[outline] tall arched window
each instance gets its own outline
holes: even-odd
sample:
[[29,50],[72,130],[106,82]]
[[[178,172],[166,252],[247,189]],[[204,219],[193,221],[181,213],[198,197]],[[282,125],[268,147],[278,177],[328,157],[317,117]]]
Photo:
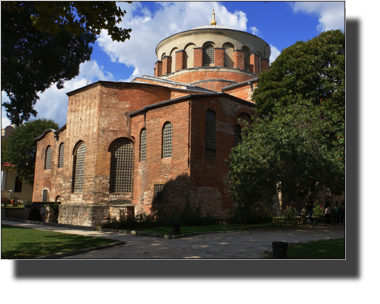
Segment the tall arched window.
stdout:
[[247,47],[243,47],[242,49],[244,54],[244,63],[245,71],[250,71],[250,51]]
[[146,156],[147,140],[147,133],[146,129],[144,129],[141,131],[140,140],[140,161],[144,161],[146,160]]
[[61,143],[59,150],[58,168],[63,168],[64,158],[64,143]]
[[185,55],[184,62],[184,68],[193,68],[194,66],[194,49],[195,45],[194,44],[190,44],[185,47],[185,52],[184,57]]
[[234,147],[235,147],[242,142],[241,129],[240,125],[235,125],[234,130]]
[[52,150],[51,146],[48,146],[46,150],[45,159],[45,170],[50,169],[51,169],[52,152]]
[[205,153],[207,158],[215,158],[216,150],[216,117],[215,112],[211,110],[207,110],[206,114],[205,127]]
[[164,125],[163,130],[163,144],[162,157],[164,158],[168,158],[172,157],[172,125],[170,122],[166,122]]
[[113,149],[112,154],[112,159],[111,180],[110,178],[111,183],[110,192],[115,193],[113,192],[124,193],[128,193],[132,192],[133,186],[133,159],[134,147],[132,143],[126,140],[124,140],[116,143]]
[[225,43],[223,46],[224,50],[224,66],[227,67],[233,67],[234,65],[233,57],[234,47],[233,45],[229,43]]
[[75,193],[79,193],[83,192],[84,176],[85,160],[85,156],[87,149],[85,144],[84,143],[80,143],[76,150],[74,157],[74,170],[73,191]]
[[204,47],[204,66],[212,66],[214,63],[214,46],[210,44],[209,44]]
[[170,57],[171,55],[171,73],[175,72],[176,60],[176,51],[178,51],[178,48],[174,48],[171,52]]

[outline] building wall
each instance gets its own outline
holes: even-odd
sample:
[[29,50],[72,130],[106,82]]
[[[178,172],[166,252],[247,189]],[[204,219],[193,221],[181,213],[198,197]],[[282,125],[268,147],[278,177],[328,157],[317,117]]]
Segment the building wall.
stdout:
[[[191,156],[190,160],[191,174],[191,180],[190,199],[194,205],[200,204],[205,216],[208,211],[211,215],[223,218],[228,217],[228,210],[233,207],[225,181],[229,179],[229,168],[224,161],[228,158],[234,142],[234,126],[238,123],[237,118],[239,114],[244,113],[250,115],[254,114],[253,106],[247,105],[231,99],[223,97],[215,98],[208,98],[196,99],[192,101],[191,124]],[[206,112],[209,108],[216,113],[216,159],[205,158],[205,122]]]
[[25,182],[22,182],[22,185],[21,192],[15,192],[15,183],[17,175],[17,173],[11,169],[7,169],[2,172],[6,175],[6,180],[4,180],[4,193],[3,191],[1,192],[5,194],[5,198],[9,198],[9,192],[5,190],[12,190],[11,197],[14,198],[18,198],[16,199],[31,201],[32,199],[33,191],[33,187],[29,184]]
[[222,90],[223,92],[228,94],[242,99],[247,101],[251,101],[252,94],[254,89],[257,85],[257,83],[252,83],[254,84],[247,84],[236,87],[235,88],[227,89]]

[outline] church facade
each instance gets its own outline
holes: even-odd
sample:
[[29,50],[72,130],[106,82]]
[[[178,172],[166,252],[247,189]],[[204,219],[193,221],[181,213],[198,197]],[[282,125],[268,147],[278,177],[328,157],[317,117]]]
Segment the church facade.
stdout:
[[91,226],[109,221],[110,217],[118,217],[121,213],[132,216],[143,212],[149,214],[160,208],[179,208],[187,204],[195,207],[200,205],[203,213],[225,219],[234,205],[229,196],[226,184],[229,169],[225,162],[232,148],[241,142],[241,129],[244,122],[252,123],[256,116],[255,105],[250,99],[261,71],[269,69],[270,46],[260,38],[248,33],[217,25],[214,16],[211,24],[173,35],[161,41],[156,48],[157,61],[154,68],[154,75],[138,77],[129,82],[98,81],[68,93],[67,123],[58,130],[47,130],[37,138],[37,152],[33,193],[33,202],[61,202],[58,223]]

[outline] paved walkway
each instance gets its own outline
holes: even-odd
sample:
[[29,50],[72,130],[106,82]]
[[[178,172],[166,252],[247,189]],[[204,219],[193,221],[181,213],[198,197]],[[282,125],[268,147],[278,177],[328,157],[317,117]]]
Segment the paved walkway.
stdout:
[[273,241],[284,241],[290,243],[305,242],[341,238],[345,236],[345,229],[341,226],[337,227],[331,226],[318,226],[306,228],[270,229],[263,229],[247,231],[205,234],[173,239],[168,239],[146,236],[138,236],[129,234],[89,230],[74,228],[42,225],[3,220],[2,224],[43,230],[47,230],[88,236],[108,238],[127,242],[125,245],[93,251],[63,258],[68,259],[181,259],[185,258],[190,259],[200,258],[215,259],[259,259],[264,257],[264,251],[272,251],[271,245]]

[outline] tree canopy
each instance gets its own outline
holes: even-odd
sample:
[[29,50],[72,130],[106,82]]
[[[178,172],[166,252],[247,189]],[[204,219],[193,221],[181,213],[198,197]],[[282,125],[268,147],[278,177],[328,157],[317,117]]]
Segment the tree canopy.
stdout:
[[25,123],[17,127],[14,132],[10,134],[6,140],[2,142],[2,146],[1,150],[2,161],[10,162],[17,174],[23,181],[33,185],[35,164],[36,157],[37,143],[34,139],[43,133],[46,129],[51,129],[58,130],[58,124],[51,120],[41,119],[37,119]]
[[232,199],[241,206],[246,206],[267,201],[280,192],[290,198],[303,198],[305,212],[306,203],[322,190],[329,189],[333,194],[340,195],[344,189],[345,163],[344,137],[345,107],[344,34],[340,31],[330,31],[322,33],[310,41],[297,43],[283,51],[272,64],[270,70],[262,73],[253,96],[260,119],[252,124],[250,128],[246,128],[243,143],[233,149],[228,162],[231,168],[230,174]]
[[19,125],[24,121],[28,121],[32,115],[36,117],[37,113],[34,107],[39,98],[37,93],[45,91],[54,82],[59,90],[63,87],[64,82],[71,79],[79,74],[79,65],[90,59],[92,48],[90,44],[95,42],[96,36],[102,29],[106,29],[113,40],[122,41],[130,38],[131,29],[123,29],[116,26],[126,12],[117,7],[115,1],[109,2],[2,2],[1,20],[2,24],[1,33],[2,37],[1,44],[2,76],[1,81],[2,89],[8,96],[11,102],[4,102],[3,105],[7,112],[7,116],[14,124]]

